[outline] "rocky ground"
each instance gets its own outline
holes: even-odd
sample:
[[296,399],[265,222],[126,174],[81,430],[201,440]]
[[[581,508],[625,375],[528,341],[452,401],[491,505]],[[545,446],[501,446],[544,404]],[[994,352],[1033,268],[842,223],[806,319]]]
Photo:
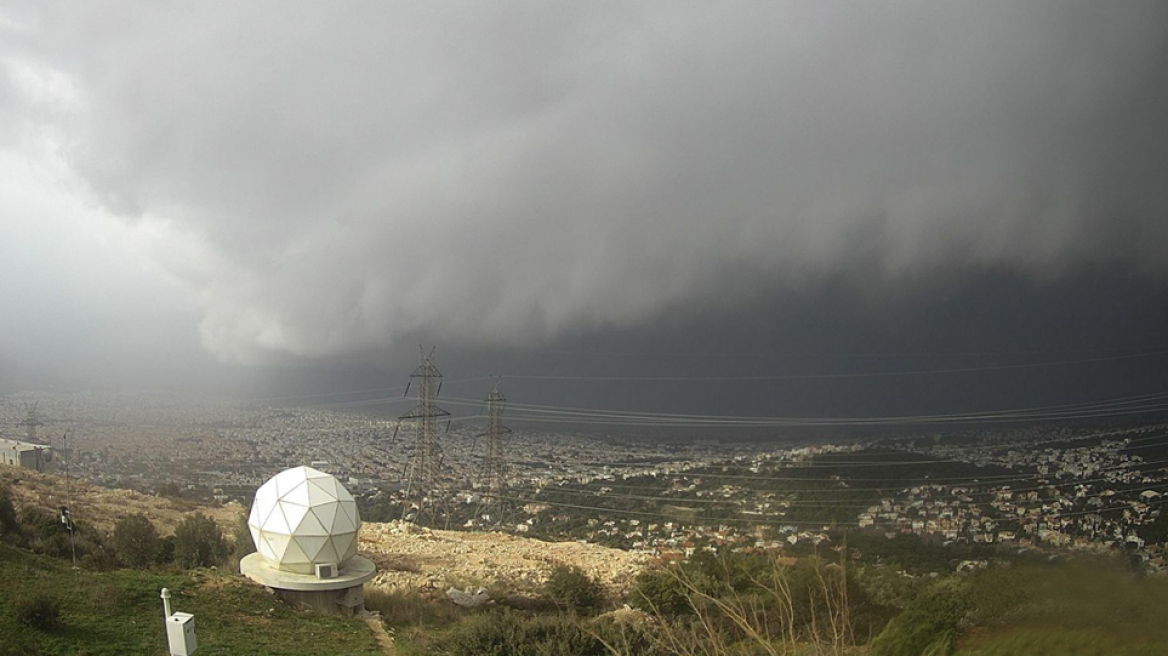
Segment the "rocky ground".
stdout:
[[551,568],[560,563],[576,566],[600,581],[613,593],[624,592],[649,559],[645,555],[579,542],[546,542],[499,533],[432,530],[400,522],[382,524],[364,524],[360,536],[360,553],[377,564],[379,572],[371,584],[388,590],[412,590],[439,594],[451,587],[462,589],[484,587],[492,590],[518,594],[533,593],[544,583]]

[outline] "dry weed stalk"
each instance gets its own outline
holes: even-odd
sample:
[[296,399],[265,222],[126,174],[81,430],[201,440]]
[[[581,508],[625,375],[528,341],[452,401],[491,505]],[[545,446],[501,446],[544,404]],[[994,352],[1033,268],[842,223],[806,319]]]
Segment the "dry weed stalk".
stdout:
[[[770,556],[768,576],[749,578],[757,594],[744,594],[730,585],[730,571],[725,569],[722,591],[708,591],[683,568],[672,566],[664,570],[684,591],[692,616],[684,618],[671,618],[651,600],[646,599],[654,620],[649,636],[657,652],[680,656],[721,656],[737,652],[732,646],[744,642],[766,656],[790,656],[796,653],[805,653],[809,646],[817,656],[839,656],[854,644],[854,629],[850,613],[847,585],[846,546],[841,549],[840,564],[826,564],[819,558],[813,558],[814,587],[809,590],[806,621],[801,624],[796,592],[792,587],[788,567],[775,555]],[[628,652],[606,642],[606,646],[614,656],[632,656]]]

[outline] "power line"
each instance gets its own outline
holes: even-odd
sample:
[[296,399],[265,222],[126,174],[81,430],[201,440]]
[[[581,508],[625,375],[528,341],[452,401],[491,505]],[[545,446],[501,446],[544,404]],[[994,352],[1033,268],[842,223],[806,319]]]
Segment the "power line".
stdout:
[[[888,416],[880,417],[771,417],[664,413],[545,405],[521,404],[512,406],[521,414],[512,416],[515,420],[534,422],[638,426],[788,427],[793,426],[852,426],[963,423],[990,423],[1010,421],[1054,421],[1062,419],[1103,417],[1150,413],[1168,409],[1168,393],[1158,392],[1139,396],[1082,403],[951,414]],[[477,400],[453,398],[449,402],[455,405],[477,405]]]
[[850,372],[818,374],[739,375],[735,376],[600,376],[548,375],[507,375],[505,378],[519,380],[570,381],[631,382],[716,382],[739,381],[794,380],[889,377],[1001,371],[1086,364],[1160,356],[1168,354],[1168,349],[1132,354],[1062,361],[972,367],[872,372]]

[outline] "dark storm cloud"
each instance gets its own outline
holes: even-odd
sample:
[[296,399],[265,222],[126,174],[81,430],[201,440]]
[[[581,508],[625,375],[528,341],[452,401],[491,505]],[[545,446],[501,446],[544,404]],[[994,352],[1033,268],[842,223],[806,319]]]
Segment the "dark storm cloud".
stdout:
[[[574,334],[638,327],[670,313],[695,313],[851,277],[859,289],[885,295],[969,269],[1006,270],[1048,281],[1100,264],[1163,279],[1168,248],[1168,87],[1159,81],[1168,62],[1168,4],[1065,2],[1014,3],[418,3],[414,4],[144,3],[31,7],[6,17],[1,110],[29,133],[46,130],[104,208],[150,233],[142,248],[198,302],[203,344],[224,361],[245,362],[330,357],[388,347],[415,335],[464,347],[546,343]],[[47,111],[28,88],[43,88],[69,111]]]

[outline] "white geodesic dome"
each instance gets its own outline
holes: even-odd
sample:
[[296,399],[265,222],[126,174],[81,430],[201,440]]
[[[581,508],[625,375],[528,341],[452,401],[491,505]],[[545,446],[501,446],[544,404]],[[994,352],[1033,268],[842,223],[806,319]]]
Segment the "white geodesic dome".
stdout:
[[315,564],[343,564],[356,553],[360,520],[355,500],[334,476],[308,467],[301,466],[285,470],[271,478],[258,489],[249,517],[248,523],[257,551],[271,566],[281,570],[303,574],[315,574]]

